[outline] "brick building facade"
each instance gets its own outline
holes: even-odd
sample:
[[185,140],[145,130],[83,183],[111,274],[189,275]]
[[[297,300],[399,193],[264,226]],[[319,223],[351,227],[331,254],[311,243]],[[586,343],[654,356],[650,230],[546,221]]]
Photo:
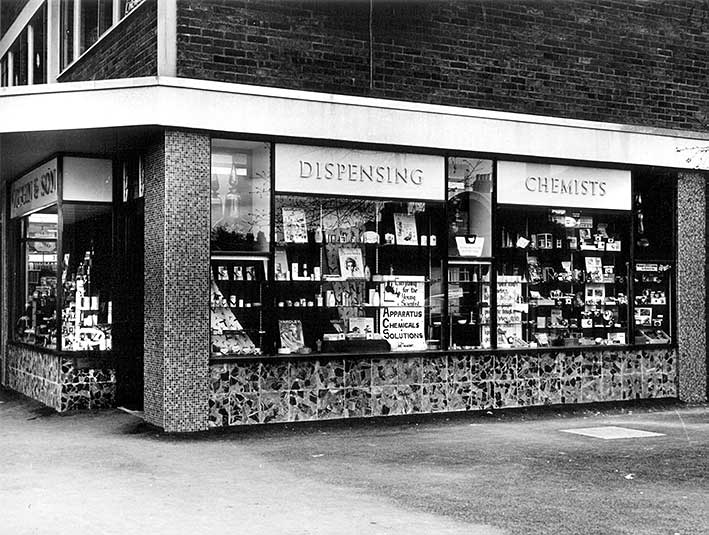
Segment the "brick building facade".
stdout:
[[[96,12],[96,31],[68,16],[72,1],[44,0],[19,9],[0,0],[0,66],[3,72],[0,111],[9,120],[0,134],[0,169],[6,197],[21,177],[56,153],[108,158],[113,162],[113,201],[118,235],[144,220],[143,303],[123,303],[121,288],[112,289],[112,306],[127,312],[138,306],[144,321],[139,343],[116,326],[113,350],[72,360],[76,374],[58,374],[68,352],[18,341],[18,295],[3,300],[2,345],[4,383],[59,409],[107,404],[116,381],[131,380],[126,361],[139,362],[143,399],[117,401],[144,405],[146,420],[170,431],[194,431],[213,426],[623,400],[659,397],[705,402],[707,394],[706,323],[706,160],[702,148],[707,142],[707,7],[701,2],[492,2],[330,2],[145,0],[141,2],[110,2],[113,11]],[[256,354],[215,354],[210,272],[219,258],[232,269],[264,261],[265,299],[257,299],[267,323],[280,314],[275,267],[279,246],[277,205],[289,199],[328,198],[322,190],[295,191],[286,186],[276,156],[280,146],[310,146],[318,150],[345,148],[373,157],[430,155],[445,161],[441,183],[451,196],[455,162],[473,159],[488,162],[497,191],[503,161],[618,172],[633,184],[627,207],[612,213],[569,201],[570,210],[589,209],[594,218],[618,218],[628,273],[617,272],[622,289],[613,289],[615,322],[623,332],[616,347],[596,331],[589,344],[546,344],[529,334],[540,326],[540,305],[526,294],[515,311],[523,320],[524,346],[502,340],[455,345],[450,273],[444,282],[440,340],[430,335],[434,320],[426,319],[427,338],[435,339],[426,350],[396,352],[336,351],[278,355],[278,341],[267,342]],[[219,142],[255,162],[263,143],[269,199],[268,247],[258,254],[234,249],[229,256],[215,250],[209,205],[218,192],[214,187]],[[506,270],[505,223],[495,214],[491,227],[490,283],[501,285],[510,275],[529,285],[532,276]],[[642,283],[662,276],[642,274],[648,265],[670,269],[666,309],[659,315],[638,292]],[[11,246],[4,251],[3,287],[17,286],[19,233],[18,216],[6,212],[3,227]],[[656,325],[671,335],[663,344],[642,345],[636,333],[641,309],[654,310]],[[672,202],[658,215],[642,204],[642,194],[652,201],[653,184],[667,186]],[[669,245],[653,259],[639,249],[646,228]],[[31,84],[17,66],[32,63],[46,66],[46,84]],[[451,198],[413,197],[430,212],[451,213]],[[71,381],[83,373],[95,383],[77,405]],[[441,253],[440,269],[482,262]],[[429,264],[424,284],[427,301],[435,292],[429,281],[438,268]],[[45,39],[37,42],[35,29],[40,11],[45,13]],[[77,305],[57,305],[57,318],[79,313]],[[494,296],[495,328],[504,325]],[[493,200],[492,213],[504,214],[505,204]],[[269,340],[269,328],[258,328],[258,337]],[[435,227],[441,241],[453,231]]]

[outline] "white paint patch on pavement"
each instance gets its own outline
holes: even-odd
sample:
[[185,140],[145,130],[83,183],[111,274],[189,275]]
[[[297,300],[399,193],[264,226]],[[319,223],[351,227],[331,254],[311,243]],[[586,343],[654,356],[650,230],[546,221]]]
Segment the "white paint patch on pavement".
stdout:
[[645,438],[650,437],[665,436],[664,434],[614,426],[596,427],[560,430],[562,432],[575,434],[608,440],[631,438]]

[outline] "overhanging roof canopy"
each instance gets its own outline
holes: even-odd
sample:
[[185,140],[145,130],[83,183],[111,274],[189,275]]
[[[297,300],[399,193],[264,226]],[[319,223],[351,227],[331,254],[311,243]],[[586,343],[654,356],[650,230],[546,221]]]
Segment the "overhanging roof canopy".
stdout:
[[[321,139],[524,156],[600,162],[623,165],[648,165],[692,169],[709,169],[709,160],[700,149],[709,146],[709,134],[584,121],[386,100],[177,78],[150,77],[144,78],[66,83],[0,89],[0,134],[24,132],[45,132],[144,126],[158,126],[301,138]],[[11,157],[3,148],[3,158]]]

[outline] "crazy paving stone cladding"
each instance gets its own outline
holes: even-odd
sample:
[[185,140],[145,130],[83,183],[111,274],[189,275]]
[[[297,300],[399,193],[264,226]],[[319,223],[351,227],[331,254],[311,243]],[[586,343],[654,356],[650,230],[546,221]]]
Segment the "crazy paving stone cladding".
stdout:
[[114,407],[116,387],[115,370],[108,366],[102,367],[77,368],[72,358],[45,352],[24,346],[8,345],[7,386],[60,412],[64,412],[76,409],[98,409]]
[[494,409],[556,404],[567,404],[659,398],[675,398],[677,394],[677,357],[674,349],[650,348],[636,351],[565,351],[557,353],[537,353],[463,354],[430,356],[362,358],[243,360],[211,364],[209,382],[209,426],[213,427],[340,418],[351,418]]
[[349,2],[202,0],[177,0],[177,76],[230,82],[581,119],[696,130],[709,114],[709,3],[696,1],[592,0],[581,2],[498,1],[494,0],[472,1],[400,2],[393,1]]
[[146,0],[122,20],[119,26],[109,32],[98,42],[60,75],[58,81],[65,82],[151,76],[157,75],[157,0]]

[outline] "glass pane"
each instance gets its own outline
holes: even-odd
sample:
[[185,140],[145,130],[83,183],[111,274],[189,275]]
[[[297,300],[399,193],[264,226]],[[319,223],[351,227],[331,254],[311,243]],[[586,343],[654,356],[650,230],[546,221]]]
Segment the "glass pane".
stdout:
[[270,157],[270,144],[229,140],[212,140],[211,185],[211,243],[212,251],[268,251],[270,238],[270,204],[271,200]]
[[57,255],[56,246],[57,223],[56,206],[41,213],[31,215],[21,220],[25,235],[35,238],[49,238],[47,239],[34,239],[23,241],[24,281],[24,295],[16,324],[16,340],[51,348],[56,348],[57,330],[56,304],[57,292]]
[[74,0],[61,0],[60,15],[60,26],[61,30],[60,47],[61,63],[60,67],[63,71],[73,60],[73,18]]
[[571,209],[538,209],[515,207],[507,207],[499,209],[500,233],[497,285],[497,347],[561,346],[625,344],[628,330],[628,270],[630,227],[630,214],[621,212],[596,212]]
[[62,305],[62,349],[67,351],[110,350],[112,346],[112,278],[113,268],[112,245],[112,210],[110,205],[75,204],[67,203],[63,207],[63,218],[64,222],[62,235],[63,261],[62,283],[64,290],[64,301]]
[[676,186],[677,177],[675,173],[640,173],[634,177],[634,208],[636,241],[635,246],[635,258],[642,259],[671,261],[674,256],[675,218],[667,216],[675,212]]
[[[350,198],[320,198],[280,195],[276,197],[276,248],[274,266],[273,298],[277,322],[271,326],[280,353],[317,351],[330,352],[413,351],[440,347],[443,310],[442,249],[438,239],[443,225],[443,207],[439,204],[376,201]],[[296,343],[291,340],[294,332],[298,335]]]
[[453,260],[449,262],[448,276],[449,336],[449,346],[454,349],[491,348],[490,326],[490,282],[491,266],[489,262],[466,262]]
[[672,264],[665,262],[639,262],[635,264],[634,277],[634,308],[635,344],[670,344],[671,338],[672,320],[671,316],[672,288]]
[[490,257],[492,253],[492,235],[491,224],[492,202],[492,160],[457,157],[448,159],[448,177],[449,257]]
[[33,45],[34,51],[34,56],[32,60],[33,66],[33,78],[34,84],[41,84],[46,83],[46,57],[47,53],[46,46],[46,3],[45,6],[39,10],[31,22],[34,33],[34,41]]
[[81,30],[80,53],[85,52],[92,44],[96,42],[99,36],[99,29],[98,8],[99,0],[81,0]]

